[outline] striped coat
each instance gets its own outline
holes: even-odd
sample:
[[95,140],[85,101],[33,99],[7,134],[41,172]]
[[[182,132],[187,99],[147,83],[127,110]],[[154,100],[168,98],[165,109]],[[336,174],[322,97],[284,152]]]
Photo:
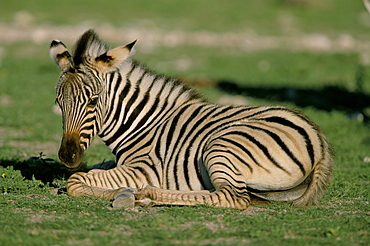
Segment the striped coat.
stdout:
[[56,40],[51,43],[50,55],[62,71],[57,87],[57,101],[62,109],[64,134],[59,152],[60,160],[69,168],[76,169],[80,166],[84,152],[90,144],[94,136],[99,135],[116,157],[117,167],[109,170],[93,170],[87,173],[76,173],[68,180],[68,193],[75,196],[91,195],[114,199],[113,205],[118,206],[175,204],[181,205],[209,204],[221,207],[248,208],[252,197],[259,197],[268,200],[288,201],[298,205],[307,205],[314,204],[326,189],[330,181],[332,169],[332,156],[329,144],[318,126],[298,111],[279,106],[265,106],[259,107],[241,106],[237,107],[216,105],[208,102],[178,80],[154,73],[130,58],[131,49],[135,43],[109,50],[93,30],[88,30],[77,42],[73,57],[69,53],[64,44]]

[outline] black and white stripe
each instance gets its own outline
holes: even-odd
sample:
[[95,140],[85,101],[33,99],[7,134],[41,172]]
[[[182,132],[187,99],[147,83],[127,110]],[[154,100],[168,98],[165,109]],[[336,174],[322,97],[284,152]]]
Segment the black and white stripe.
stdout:
[[[177,80],[153,72],[128,58],[120,60],[121,52],[118,48],[110,50],[100,40],[93,31],[87,31],[77,43],[75,54],[68,69],[64,69],[57,88],[57,100],[63,112],[64,132],[79,132],[80,142],[83,149],[87,149],[93,137],[98,134],[116,156],[117,168],[106,171],[75,175],[71,177],[69,188],[71,194],[80,195],[84,192],[81,183],[96,190],[92,194],[99,195],[99,189],[114,190],[122,187],[143,188],[148,185],[163,189],[154,195],[149,192],[145,194],[158,204],[185,204],[212,203],[216,205],[243,208],[249,205],[249,192],[266,199],[295,201],[299,205],[313,204],[326,188],[330,180],[332,163],[330,148],[323,134],[314,123],[298,111],[278,106],[251,107],[247,106],[233,107],[208,103],[196,93]],[[197,195],[191,191],[210,190],[210,193]],[[185,193],[175,195],[167,190],[177,190]],[[51,54],[58,53],[55,44],[51,49]],[[96,105],[88,106],[96,96]],[[64,67],[60,63],[55,59],[59,67]],[[115,59],[120,61],[117,65]]]

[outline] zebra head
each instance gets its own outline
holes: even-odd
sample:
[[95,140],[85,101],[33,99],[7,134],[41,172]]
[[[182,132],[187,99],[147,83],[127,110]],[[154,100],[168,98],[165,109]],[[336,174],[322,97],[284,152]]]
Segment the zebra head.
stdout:
[[63,136],[58,154],[61,161],[70,169],[78,169],[82,161],[84,152],[89,146],[93,138],[99,131],[105,114],[104,110],[105,90],[106,79],[107,75],[119,69],[129,56],[132,48],[136,41],[130,44],[112,49],[108,49],[93,30],[89,30],[83,34],[76,43],[73,58],[66,47],[61,41],[57,40],[52,41],[50,48],[50,56],[62,71],[56,89],[56,100],[62,110]]

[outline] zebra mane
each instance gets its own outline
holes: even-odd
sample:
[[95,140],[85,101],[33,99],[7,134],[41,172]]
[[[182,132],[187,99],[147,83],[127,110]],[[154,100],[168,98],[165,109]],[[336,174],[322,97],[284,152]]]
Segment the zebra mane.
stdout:
[[75,66],[79,66],[80,64],[85,62],[87,58],[92,57],[90,58],[95,58],[109,50],[108,46],[100,39],[96,32],[92,29],[90,29],[83,34],[76,43],[75,46],[73,56],[73,61]]

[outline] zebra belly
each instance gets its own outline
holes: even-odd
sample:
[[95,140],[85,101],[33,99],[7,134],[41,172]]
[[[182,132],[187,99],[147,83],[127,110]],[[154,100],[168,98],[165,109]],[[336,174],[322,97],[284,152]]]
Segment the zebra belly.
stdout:
[[298,186],[307,178],[313,168],[306,146],[305,140],[296,131],[287,131],[290,129],[282,129],[255,121],[244,121],[234,122],[215,134],[209,142],[209,146],[205,156],[211,177],[211,180],[218,179],[226,179],[237,186],[242,183],[254,190],[265,191],[271,191],[288,190]]
[[254,190],[263,191],[271,191],[288,190],[293,188],[301,184],[306,178],[306,177],[300,174],[296,175],[289,175],[285,173],[277,171],[273,173],[258,173],[250,174],[250,176],[246,178],[246,185]]

